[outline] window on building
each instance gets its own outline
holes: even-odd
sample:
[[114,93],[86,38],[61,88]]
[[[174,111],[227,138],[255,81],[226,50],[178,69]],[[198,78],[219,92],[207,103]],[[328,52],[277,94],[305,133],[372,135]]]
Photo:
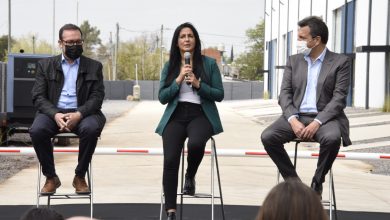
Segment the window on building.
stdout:
[[289,56],[291,56],[292,52],[292,42],[291,44],[292,38],[292,31],[287,32],[289,33],[283,35],[283,50],[282,59],[282,63],[285,64]]
[[334,11],[334,20],[333,51],[340,53],[347,53],[349,54],[354,52],[354,26],[355,20],[354,22],[355,14],[354,9],[355,1],[351,1],[339,8]]

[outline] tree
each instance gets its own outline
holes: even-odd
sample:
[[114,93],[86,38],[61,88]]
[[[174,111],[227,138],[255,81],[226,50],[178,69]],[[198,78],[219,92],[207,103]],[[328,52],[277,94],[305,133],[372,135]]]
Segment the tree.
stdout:
[[248,39],[247,41],[248,47],[247,45],[248,52],[242,54],[237,58],[235,62],[240,68],[240,78],[244,79],[253,80],[263,80],[263,74],[261,70],[263,70],[264,50],[264,19],[258,23],[255,28],[246,30],[246,35]]
[[12,44],[11,52],[14,53],[19,53],[21,49],[22,50],[26,53],[33,54],[35,51],[35,54],[51,54],[52,47],[49,43],[44,40],[40,40],[39,37],[33,34],[27,34],[29,35],[22,36],[22,37],[15,40]]
[[[0,61],[6,62],[4,61],[8,60],[6,59],[8,50],[8,35],[4,35],[0,37]],[[14,42],[14,41],[11,37],[11,46]]]
[[101,31],[96,28],[98,27],[92,27],[89,23],[88,21],[84,21],[80,26],[80,28],[83,34],[83,41],[84,39],[83,50],[84,50],[83,55],[91,57],[96,57],[94,51],[96,46],[101,46],[101,39],[99,38],[100,32]]
[[155,47],[156,40],[156,36],[152,34],[153,35],[147,36],[142,36],[132,41],[121,43],[119,49],[118,55],[117,74],[117,78],[120,80],[135,80],[136,78],[135,67],[136,63],[138,67],[138,80],[158,80],[160,72],[160,48]]

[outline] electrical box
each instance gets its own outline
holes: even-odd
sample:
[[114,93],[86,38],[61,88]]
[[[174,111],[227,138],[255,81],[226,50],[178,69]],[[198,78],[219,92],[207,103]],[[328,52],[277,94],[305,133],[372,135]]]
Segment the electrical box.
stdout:
[[[1,113],[1,125],[2,133],[7,135],[12,133],[13,130],[21,129],[27,132],[33,121],[36,111],[33,105],[31,91],[35,81],[35,77],[39,60],[49,57],[51,55],[21,54],[9,54],[8,57],[6,81],[5,107],[1,107],[6,111]],[[4,137],[2,137],[3,141]]]

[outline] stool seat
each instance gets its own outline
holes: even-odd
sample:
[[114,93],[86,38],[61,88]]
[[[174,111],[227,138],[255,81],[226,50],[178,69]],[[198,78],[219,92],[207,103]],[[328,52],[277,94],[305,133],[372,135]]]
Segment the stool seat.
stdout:
[[[38,170],[37,191],[37,202],[36,207],[38,208],[40,205],[40,198],[43,197],[47,197],[47,207],[50,208],[51,204],[51,200],[56,199],[87,199],[89,200],[90,208],[90,214],[91,220],[93,217],[93,185],[92,166],[92,162],[90,162],[89,165],[86,175],[89,189],[90,193],[86,194],[78,194],[74,192],[72,193],[56,193],[49,195],[45,194],[41,194],[40,190],[42,186],[41,187],[42,179],[42,167],[40,163],[38,163]],[[69,132],[64,132],[66,133],[60,133],[55,135],[52,139],[52,143],[54,143],[55,139],[58,138],[79,138],[77,134]]]
[[[337,210],[335,194],[334,182],[332,168],[329,171],[329,200],[323,200],[321,201],[323,205],[329,207],[329,219],[332,220],[333,216],[333,208],[334,210],[334,215],[336,220],[337,220]],[[297,153],[298,145],[303,142],[312,143],[317,143],[317,141],[313,140],[303,140],[299,138],[294,139],[289,142],[295,142],[294,157],[294,161],[293,166],[294,164],[294,169],[296,169],[297,159]],[[277,172],[277,183],[279,183],[280,175],[279,169]]]
[[[182,151],[181,164],[181,193],[176,194],[180,197],[181,202],[180,203],[180,219],[183,219],[183,199],[185,198],[194,199],[207,198],[211,199],[211,219],[214,220],[214,200],[220,198],[222,219],[225,220],[225,217],[223,200],[221,184],[217,154],[216,150],[215,141],[213,137],[211,137],[211,156],[210,154],[211,160],[211,193],[196,193],[193,195],[183,195],[184,179],[184,147]],[[214,171],[215,169],[217,172],[217,177],[219,189],[219,196],[216,196],[214,190],[214,180],[215,176]],[[163,212],[164,199],[163,188],[161,191],[161,199],[160,216],[160,220],[162,220]]]

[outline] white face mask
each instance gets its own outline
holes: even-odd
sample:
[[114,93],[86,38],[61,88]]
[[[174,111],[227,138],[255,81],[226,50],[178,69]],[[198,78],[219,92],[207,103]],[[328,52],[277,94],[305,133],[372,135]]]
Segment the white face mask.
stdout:
[[309,55],[312,49],[313,48],[308,48],[307,46],[307,42],[303,40],[298,40],[297,43],[296,48],[297,46],[297,52],[302,54],[306,56]]

